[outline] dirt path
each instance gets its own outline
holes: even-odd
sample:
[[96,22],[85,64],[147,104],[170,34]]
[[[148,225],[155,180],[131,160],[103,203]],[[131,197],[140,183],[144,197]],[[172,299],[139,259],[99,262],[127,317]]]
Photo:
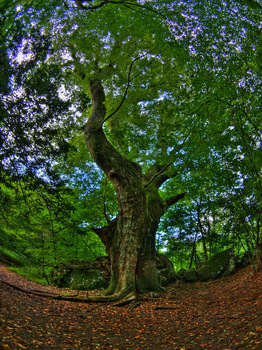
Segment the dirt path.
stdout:
[[[27,349],[32,350],[41,349],[78,350],[99,349],[129,350],[142,349],[154,350],[165,349],[175,350],[190,349],[262,349],[262,271],[254,275],[251,266],[229,277],[218,280],[214,282],[189,284],[175,283],[168,288],[168,292],[162,298],[144,300],[135,308],[131,309],[127,307],[115,307],[111,305],[91,304],[83,304],[49,299],[25,293],[12,288],[0,282],[0,349]],[[16,285],[25,289],[33,289],[57,292],[55,287],[44,287],[28,281],[12,272],[8,271],[4,266],[0,266],[0,279]]]

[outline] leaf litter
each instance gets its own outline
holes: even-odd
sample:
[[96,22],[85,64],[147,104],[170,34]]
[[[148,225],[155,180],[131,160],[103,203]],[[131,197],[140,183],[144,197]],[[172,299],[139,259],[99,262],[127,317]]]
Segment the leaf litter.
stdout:
[[[211,282],[200,282],[192,284],[177,282],[168,286],[165,293],[155,297],[151,294],[145,295],[137,303],[121,307],[116,307],[111,304],[88,304],[44,298],[39,295],[27,294],[0,282],[0,348],[14,350],[24,349],[33,350],[39,349],[80,350],[98,349],[102,350],[133,350],[146,349],[151,350],[168,349],[172,350],[207,349],[262,349],[262,271],[255,272],[250,266],[244,269],[238,270],[234,275]],[[61,289],[49,286],[45,287],[27,280],[4,267],[0,265],[0,279],[25,289],[38,290],[51,293],[61,293]],[[74,291],[62,290],[66,293],[77,293]]]

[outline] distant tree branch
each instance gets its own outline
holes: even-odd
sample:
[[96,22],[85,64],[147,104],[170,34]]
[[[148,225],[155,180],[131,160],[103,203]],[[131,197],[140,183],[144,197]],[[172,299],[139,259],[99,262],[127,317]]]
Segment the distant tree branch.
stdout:
[[257,133],[261,136],[262,132],[252,120],[249,116],[247,112],[243,109],[231,103],[224,99],[218,98],[214,98],[203,102],[192,114],[196,114],[197,113],[205,106],[212,103],[217,102],[224,104],[230,107],[243,113],[246,118],[251,125],[253,126]]
[[132,6],[138,8],[145,9],[158,15],[162,17],[167,20],[168,20],[167,16],[166,16],[158,10],[144,4],[145,5],[140,4],[135,1],[134,2],[130,1],[123,1],[125,0],[120,1],[108,0],[101,1],[101,3],[97,5],[91,6],[92,5],[86,6],[82,4],[85,3],[93,1],[91,0],[75,0],[75,4],[76,3],[78,9],[83,10],[89,10],[93,11],[98,9],[105,5],[110,3],[113,4],[118,4],[123,5],[127,7],[132,10],[133,10]]

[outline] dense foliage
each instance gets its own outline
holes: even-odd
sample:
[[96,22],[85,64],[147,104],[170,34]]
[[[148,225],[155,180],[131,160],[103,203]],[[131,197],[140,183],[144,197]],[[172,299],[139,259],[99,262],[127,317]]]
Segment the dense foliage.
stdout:
[[105,88],[107,115],[103,128],[110,142],[128,159],[138,162],[146,172],[152,164],[171,163],[170,170],[179,174],[165,183],[159,190],[164,199],[176,192],[186,191],[188,195],[165,214],[158,229],[157,248],[167,252],[176,265],[189,267],[232,245],[238,253],[262,256],[261,212],[262,194],[261,110],[261,22],[262,9],[256,1],[113,1],[49,1],[44,3],[35,1],[14,1],[12,7],[5,1],[0,2],[1,14],[0,58],[1,62],[0,103],[1,149],[0,153],[1,201],[0,253],[15,251],[45,268],[65,260],[88,259],[105,254],[101,243],[92,231],[92,227],[102,226],[117,215],[117,205],[113,188],[93,162],[85,147],[82,135],[82,128],[92,110],[87,82],[98,72]]

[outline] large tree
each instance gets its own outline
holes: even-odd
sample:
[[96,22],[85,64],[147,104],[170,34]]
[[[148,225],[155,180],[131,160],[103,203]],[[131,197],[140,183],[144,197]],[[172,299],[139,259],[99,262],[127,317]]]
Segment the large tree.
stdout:
[[[118,208],[117,217],[102,228],[95,230],[104,244],[111,260],[111,275],[110,284],[105,293],[107,299],[117,300],[123,298],[132,299],[136,297],[136,293],[160,289],[155,261],[156,257],[155,242],[155,237],[160,219],[169,207],[184,197],[185,193],[177,194],[163,201],[159,193],[160,186],[167,180],[176,176],[177,172],[167,170],[171,165],[164,160],[160,162],[153,161],[144,175],[140,165],[122,154],[110,143],[102,128],[105,121],[113,116],[107,116],[104,88],[101,81],[103,76],[103,69],[108,69],[117,64],[117,62],[108,63],[105,67],[101,69],[99,60],[96,56],[96,69],[89,84],[92,101],[92,112],[84,128],[86,143],[92,157],[96,163],[105,174],[114,187],[117,196]],[[132,31],[132,36],[129,40],[128,48],[132,48],[133,59],[129,67],[124,97],[131,82],[131,70],[135,61],[145,57],[150,62],[153,58],[153,49],[160,57],[159,47],[155,48],[149,35],[155,33],[142,33],[140,28],[136,36],[136,31]],[[124,39],[117,32],[118,46]],[[123,48],[112,45],[113,49],[122,53]],[[78,74],[84,78],[85,72],[79,70]],[[133,46],[133,38],[136,38],[137,47]],[[119,14],[123,13],[123,9],[119,7]],[[161,94],[158,90],[155,99]],[[148,34],[147,41],[144,37],[144,34]],[[117,58],[111,54],[113,60]],[[115,37],[110,40],[116,41]]]
[[[215,1],[209,7],[206,1],[198,3],[161,1],[110,1],[66,1],[57,6],[57,1],[50,1],[44,4],[35,1],[30,8],[17,7],[17,20],[21,22],[25,29],[13,59],[18,69],[24,68],[18,76],[13,75],[13,86],[29,99],[28,110],[35,105],[39,107],[33,114],[37,120],[43,121],[43,115],[54,123],[46,122],[44,127],[62,130],[65,115],[63,101],[75,99],[70,111],[74,115],[69,125],[84,126],[85,142],[94,161],[103,172],[115,190],[118,205],[117,216],[110,218],[106,215],[107,225],[94,229],[104,244],[111,260],[111,280],[105,296],[99,296],[97,300],[134,299],[137,292],[160,289],[155,262],[155,237],[160,219],[172,205],[185,196],[184,184],[180,185],[182,170],[187,171],[183,179],[189,178],[193,168],[202,166],[206,158],[210,157],[215,162],[221,147],[220,143],[231,124],[228,117],[224,122],[220,119],[218,111],[223,111],[223,116],[228,115],[228,101],[220,97],[229,76],[231,86],[236,87],[238,77],[243,78],[247,71],[243,73],[240,66],[245,58],[241,53],[254,22],[247,19],[248,8],[241,5],[236,12],[237,2],[228,4]],[[234,107],[238,106],[239,89],[235,88],[237,98],[233,102]],[[235,139],[228,137],[228,148],[233,146]],[[257,63],[254,59],[247,69],[252,70]],[[225,75],[228,65],[235,73]],[[209,142],[208,148],[203,145],[203,138]],[[204,186],[199,181],[197,187]],[[93,100],[91,106],[88,96]],[[43,50],[46,55],[39,55]],[[52,94],[47,90],[52,87]],[[165,183],[169,184],[167,192]],[[246,27],[243,33],[243,22]]]
[[105,97],[102,85],[98,78],[90,82],[90,89],[93,105],[92,113],[85,127],[85,138],[87,146],[93,158],[97,164],[104,172],[113,185],[117,195],[118,207],[118,216],[105,227],[96,230],[106,248],[111,260],[111,280],[107,293],[118,299],[129,294],[134,298],[136,291],[141,292],[160,289],[155,262],[155,236],[160,219],[169,207],[183,197],[185,193],[178,194],[164,201],[159,194],[159,187],[167,180],[173,177],[177,174],[164,172],[170,164],[163,165],[153,164],[146,174],[142,174],[141,166],[120,154],[108,141],[101,127],[106,115],[106,110],[104,105]]

